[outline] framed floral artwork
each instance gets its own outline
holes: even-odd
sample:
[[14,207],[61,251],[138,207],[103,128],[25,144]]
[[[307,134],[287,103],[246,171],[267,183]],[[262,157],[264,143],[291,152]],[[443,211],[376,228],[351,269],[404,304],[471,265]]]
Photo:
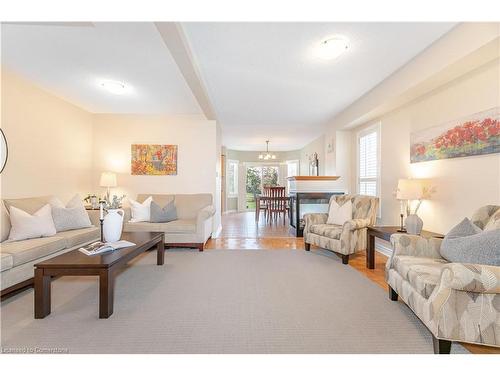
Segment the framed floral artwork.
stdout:
[[157,145],[133,144],[131,147],[131,175],[177,175],[177,145]]
[[410,161],[412,163],[451,158],[500,153],[500,106],[492,109],[481,112],[437,126],[410,134]]

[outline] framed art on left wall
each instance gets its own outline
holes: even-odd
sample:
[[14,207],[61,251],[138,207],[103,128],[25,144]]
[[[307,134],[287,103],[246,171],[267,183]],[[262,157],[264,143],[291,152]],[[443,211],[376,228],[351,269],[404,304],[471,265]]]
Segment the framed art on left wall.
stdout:
[[131,144],[131,175],[177,175],[177,145],[163,145]]

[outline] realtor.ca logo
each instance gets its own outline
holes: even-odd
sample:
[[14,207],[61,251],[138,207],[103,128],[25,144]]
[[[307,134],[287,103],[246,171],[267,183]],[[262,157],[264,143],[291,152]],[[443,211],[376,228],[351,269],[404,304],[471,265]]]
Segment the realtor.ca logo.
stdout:
[[69,354],[69,348],[54,348],[32,347],[17,347],[13,348],[1,347],[1,354]]

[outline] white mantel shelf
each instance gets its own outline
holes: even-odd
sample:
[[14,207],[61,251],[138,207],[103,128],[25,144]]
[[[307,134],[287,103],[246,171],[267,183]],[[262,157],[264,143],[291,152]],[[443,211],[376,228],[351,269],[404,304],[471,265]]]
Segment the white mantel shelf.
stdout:
[[320,192],[327,193],[342,193],[344,189],[339,189],[336,182],[341,176],[293,176],[289,177],[288,176],[289,190],[290,193],[316,193]]

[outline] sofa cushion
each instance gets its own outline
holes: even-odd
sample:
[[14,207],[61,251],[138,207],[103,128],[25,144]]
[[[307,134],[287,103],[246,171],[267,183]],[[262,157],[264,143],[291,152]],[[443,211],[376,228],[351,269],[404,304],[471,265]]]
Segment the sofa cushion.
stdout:
[[5,253],[3,251],[0,255],[1,255],[0,266],[0,272],[2,272],[13,267],[13,258],[11,254]]
[[13,206],[26,212],[30,214],[34,213],[44,206],[44,205],[49,204],[53,197],[54,196],[44,196],[40,197],[25,198],[13,199],[3,199],[8,212],[10,211],[10,207]]
[[323,224],[314,224],[309,227],[309,232],[322,236],[334,239],[340,239],[341,234],[343,229],[343,227],[339,225]]
[[167,233],[196,233],[196,220],[176,220],[166,223],[159,223],[160,231]]
[[78,245],[97,240],[100,238],[100,232],[99,228],[93,227],[71,230],[57,233],[57,237],[60,237],[64,239],[66,248],[70,248]]
[[4,202],[0,202],[0,216],[1,214],[0,221],[1,227],[0,242],[7,240],[11,229],[10,219],[6,208]]
[[164,231],[160,228],[161,223],[139,222],[126,222],[123,229],[124,231],[137,232],[141,231],[156,232],[160,232]]
[[177,219],[177,214],[174,202],[173,201],[169,202],[166,206],[162,207],[158,204],[152,200],[151,205],[151,215],[150,222],[157,223],[163,223],[172,221]]
[[402,256],[396,256],[393,260],[393,267],[400,275],[403,278],[409,282],[421,296],[427,299],[432,293],[434,289],[439,282],[442,269],[448,263],[445,259],[426,258],[422,258],[411,256]]
[[50,203],[52,210],[52,215],[55,227],[57,232],[91,227],[92,225],[88,214],[79,195],[77,194],[68,202],[66,206],[59,199],[55,197],[50,201]]
[[30,214],[14,206],[10,206],[10,214],[11,228],[8,240],[11,241],[17,241],[41,237],[48,237],[56,234],[56,228],[55,228],[51,212],[51,208],[48,203],[33,214]]
[[451,238],[445,237],[441,246],[440,251],[441,255],[450,262],[480,264],[495,266],[500,266],[500,229],[494,230],[485,230],[477,234],[461,237]]
[[11,254],[13,259],[13,266],[17,266],[37,259],[51,254],[64,249],[66,247],[64,238],[52,236],[54,237],[47,237],[11,242],[5,242],[0,244],[1,252]]
[[207,206],[212,205],[212,194],[177,194],[175,197],[175,203],[178,219],[185,220],[196,219],[198,212],[202,209]]

